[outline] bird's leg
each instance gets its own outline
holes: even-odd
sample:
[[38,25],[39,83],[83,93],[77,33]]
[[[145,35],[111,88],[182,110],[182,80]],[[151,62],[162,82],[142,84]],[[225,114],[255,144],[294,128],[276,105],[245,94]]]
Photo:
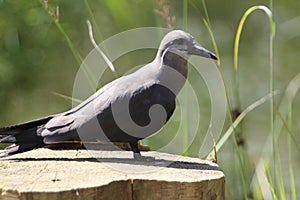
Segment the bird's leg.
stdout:
[[132,148],[133,154],[135,159],[141,159],[142,157],[142,156],[139,149],[138,145],[138,141],[133,141],[129,142],[130,144],[131,150]]
[[153,157],[142,156],[139,149],[138,145],[138,141],[131,141],[130,143],[129,141],[132,151],[133,151],[134,159],[142,161],[153,161],[156,159]]

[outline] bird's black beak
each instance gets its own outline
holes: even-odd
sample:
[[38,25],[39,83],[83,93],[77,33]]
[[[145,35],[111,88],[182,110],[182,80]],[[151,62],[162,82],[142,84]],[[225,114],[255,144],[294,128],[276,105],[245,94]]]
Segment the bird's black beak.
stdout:
[[197,45],[198,44],[194,44],[189,50],[188,53],[192,55],[202,56],[203,57],[210,58],[215,60],[219,60],[218,59],[215,54],[209,51],[202,47]]

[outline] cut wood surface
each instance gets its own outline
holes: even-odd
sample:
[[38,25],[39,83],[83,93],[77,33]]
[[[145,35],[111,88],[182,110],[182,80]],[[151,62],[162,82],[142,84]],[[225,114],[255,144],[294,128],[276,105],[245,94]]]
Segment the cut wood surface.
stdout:
[[71,199],[224,199],[225,191],[225,178],[223,173],[218,166],[214,163],[200,159],[150,151],[148,152],[142,152],[142,156],[148,156],[147,160],[141,161],[133,160],[132,152],[128,151],[102,151],[72,150],[53,150],[43,148],[0,159],[0,199],[33,199],[40,200],[49,199],[53,200],[64,199],[66,200]]

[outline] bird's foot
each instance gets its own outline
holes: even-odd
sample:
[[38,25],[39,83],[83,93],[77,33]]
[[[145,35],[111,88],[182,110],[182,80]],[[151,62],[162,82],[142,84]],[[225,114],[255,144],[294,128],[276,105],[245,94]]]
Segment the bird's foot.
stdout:
[[151,162],[155,160],[155,158],[153,157],[147,156],[143,156],[139,153],[135,153],[133,154],[134,156],[134,160],[141,161]]

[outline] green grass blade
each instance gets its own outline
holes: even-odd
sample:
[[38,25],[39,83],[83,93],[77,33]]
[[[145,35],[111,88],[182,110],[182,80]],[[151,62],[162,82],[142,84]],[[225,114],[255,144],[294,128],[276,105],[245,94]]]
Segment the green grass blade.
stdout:
[[[276,140],[274,132],[274,123],[275,125],[274,118],[274,96],[272,95],[274,92],[274,83],[273,76],[274,78],[273,67],[273,39],[275,35],[275,24],[273,20],[272,11],[268,8],[266,6],[260,5],[256,5],[258,6],[253,6],[248,9],[244,14],[241,19],[237,30],[234,45],[234,70],[237,71],[238,69],[238,58],[240,39],[242,31],[243,28],[246,20],[251,13],[257,10],[261,10],[265,12],[265,13],[269,19],[270,28],[269,47],[269,77],[270,75],[269,82],[269,91],[271,95],[270,104],[270,132],[272,144],[272,149],[274,161],[273,163],[273,167],[275,168],[276,162],[276,154],[275,156],[276,148]],[[238,81],[237,72],[235,76],[235,90],[238,95]],[[275,173],[272,178],[276,179]],[[276,180],[272,181],[276,184]]]
[[[288,123],[286,123],[286,119],[281,115],[282,114],[278,112],[278,114],[277,112],[278,116],[281,120],[283,124],[283,125],[286,129],[290,137],[288,138],[292,141],[293,141],[294,146],[296,147],[299,152],[300,152],[300,144],[298,144],[297,140],[291,130],[291,126],[289,124],[289,119],[288,120]],[[288,104],[289,109],[288,113],[288,119],[289,117],[290,113],[291,113],[290,108],[292,107],[291,103],[289,106]]]
[[[218,152],[221,148],[232,134],[233,133],[235,129],[249,112],[253,111],[256,108],[264,103],[271,98],[273,97],[271,96],[278,94],[278,92],[273,93],[275,94],[268,94],[265,96],[259,99],[246,108],[236,119],[224,134],[220,140],[218,142],[216,146]],[[212,150],[207,157],[206,159],[211,159],[213,156],[214,152]]]
[[[183,122],[183,135],[184,133],[183,142],[183,149],[186,149],[186,152],[184,154],[185,156],[189,156],[189,150],[186,148],[188,148],[189,134],[188,117],[188,110],[186,109],[184,109],[182,115],[184,119]],[[183,17],[183,22],[182,27],[183,25],[183,30],[187,31],[188,23],[188,0],[183,0],[183,14],[182,19]],[[185,99],[185,102],[188,102],[188,94],[183,94]]]
[[205,1],[206,0],[202,0],[202,3],[205,14],[205,18],[204,19],[203,18],[204,24],[206,27],[208,31],[210,36],[213,43],[215,53],[218,59],[217,62],[218,67],[221,67],[221,63],[219,51],[214,35],[212,30],[211,25],[209,18],[207,7]]
[[51,94],[52,94],[59,97],[63,98],[70,101],[71,102],[80,103],[84,102],[82,100],[74,98],[75,97],[72,97],[65,95],[55,92],[51,92]]
[[291,142],[291,138],[298,149],[299,153],[300,151],[300,149],[297,142],[295,140],[294,136],[291,131],[292,129],[292,102],[289,102],[288,111],[287,127],[290,138],[289,136],[288,141],[288,157],[289,167],[290,185],[291,191],[290,191],[292,199],[295,200],[297,200],[297,196],[296,187],[294,176],[293,166],[292,161],[293,163],[292,155]]
[[285,191],[283,178],[282,169],[280,158],[280,154],[281,153],[277,152],[277,157],[276,170],[275,172],[277,179],[276,178],[279,193],[280,199],[286,199],[285,195]]
[[[263,163],[268,162],[269,162],[272,156],[272,152],[274,153],[272,150],[273,142],[272,138],[274,138],[276,143],[280,135],[282,129],[285,125],[284,122],[288,115],[290,109],[290,105],[299,90],[300,86],[300,73],[299,73],[292,79],[288,85],[284,95],[277,110],[278,116],[277,114],[274,120],[274,134],[269,136],[267,139],[265,144],[261,155],[260,158],[257,163],[258,163],[256,167],[256,172],[258,171],[258,167],[262,165]],[[260,177],[259,175],[252,177],[252,183],[259,181],[260,183]]]
[[290,162],[289,171],[290,178],[291,190],[292,199],[295,200],[297,200],[296,187],[295,181],[294,178],[294,173],[292,163],[293,162],[289,161]]
[[[300,86],[300,73],[299,73],[292,79],[288,85],[284,95],[277,110],[277,113],[279,113],[274,120],[274,126],[275,124],[274,130],[275,130],[274,134],[276,141],[274,142],[276,142],[284,125],[283,121],[285,121],[281,119],[286,119],[288,115],[289,109],[289,104],[293,101],[296,94],[299,90]],[[263,160],[266,158],[270,158],[270,152],[272,152],[271,136],[269,136],[264,146],[264,149],[262,153],[261,158]]]
[[[267,162],[267,164],[263,164],[261,163],[257,166],[261,166],[259,167],[260,169],[262,164],[264,166],[263,170],[260,171],[263,173],[257,173],[258,179],[261,181],[259,181],[261,188],[261,189],[264,199],[272,199],[276,200],[278,199],[276,195],[274,184],[272,181],[271,171],[270,166]],[[264,181],[262,183],[262,179],[263,177]]]
[[218,47],[214,36],[210,25],[208,21],[206,20],[208,19],[203,19],[205,25],[208,31],[212,41],[214,48],[215,53],[218,59],[217,62],[218,67],[220,68],[221,66],[221,61]]
[[270,9],[265,6],[259,5],[258,6],[254,6],[250,8],[245,12],[240,21],[236,34],[234,45],[234,69],[237,70],[238,68],[238,58],[240,39],[241,35],[245,22],[247,18],[253,11],[258,10],[263,10],[267,15],[270,21],[270,37],[273,39],[275,35],[275,24],[272,17],[272,13]]

